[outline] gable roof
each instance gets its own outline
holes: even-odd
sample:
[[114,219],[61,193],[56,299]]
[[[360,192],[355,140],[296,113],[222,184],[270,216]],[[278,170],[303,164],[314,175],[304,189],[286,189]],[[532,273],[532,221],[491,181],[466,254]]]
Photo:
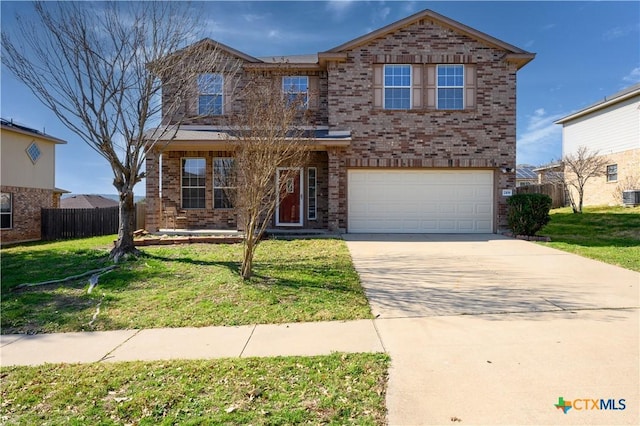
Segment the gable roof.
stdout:
[[210,38],[204,38],[183,48],[172,53],[167,56],[171,57],[182,54],[182,53],[195,48],[204,46],[223,51],[231,55],[250,63],[258,63],[262,62],[262,61],[245,53],[219,42],[214,40]]
[[63,208],[79,209],[84,208],[95,208],[118,207],[118,201],[98,195],[88,195],[82,194],[80,195],[74,195],[60,200],[60,207]]
[[465,25],[454,20],[427,9],[422,11],[401,20],[395,22],[345,43],[338,46],[323,53],[341,53],[363,45],[375,39],[396,31],[413,24],[418,21],[424,19],[429,19],[443,26],[468,36],[486,45],[503,50],[507,53],[506,60],[516,63],[518,69],[530,62],[536,55]]
[[554,122],[554,124],[563,124],[567,122],[580,117],[622,101],[640,95],[640,83],[638,83],[613,94],[614,95],[607,96],[603,99],[586,107],[560,119]]

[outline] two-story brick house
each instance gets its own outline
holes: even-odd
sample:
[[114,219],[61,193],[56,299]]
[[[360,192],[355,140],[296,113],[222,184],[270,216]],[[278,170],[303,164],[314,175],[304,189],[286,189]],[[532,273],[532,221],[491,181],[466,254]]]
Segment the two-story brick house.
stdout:
[[[447,233],[490,233],[506,228],[506,199],[501,190],[515,187],[516,135],[516,72],[536,56],[427,9],[327,51],[312,55],[256,58],[210,40],[205,40],[243,63],[241,71],[233,77],[241,80],[251,72],[273,73],[273,79],[281,79],[282,87],[309,97],[307,115],[312,123],[309,132],[313,151],[309,164],[300,170],[293,189],[295,205],[277,209],[272,226],[339,230],[349,232]],[[182,112],[188,117],[169,145],[147,156],[147,228],[153,232],[164,226],[163,212],[169,207],[186,212],[182,227],[194,229],[236,228],[236,213],[223,196],[225,161],[232,161],[233,153],[225,135],[224,115],[240,107],[226,91],[230,83],[223,73],[204,73],[194,84],[201,88]]]

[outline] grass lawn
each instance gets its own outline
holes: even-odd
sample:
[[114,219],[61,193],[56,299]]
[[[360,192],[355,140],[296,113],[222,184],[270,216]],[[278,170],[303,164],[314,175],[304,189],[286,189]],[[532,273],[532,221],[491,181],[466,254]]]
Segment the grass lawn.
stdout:
[[[344,241],[338,239],[282,240],[266,240],[258,246],[254,265],[255,277],[248,282],[243,282],[238,273],[242,245],[206,244],[144,247],[145,257],[120,263],[117,269],[101,276],[98,286],[88,295],[88,278],[65,283],[12,291],[18,284],[38,282],[67,277],[109,265],[107,257],[114,236],[78,240],[30,244],[2,249],[1,279],[2,283],[2,333],[36,333],[140,328],[254,324],[371,318],[370,310]],[[98,307],[99,313],[91,324]]]
[[385,354],[333,354],[329,356],[231,359],[212,360],[78,364],[50,364],[33,367],[5,367],[0,369],[2,381],[0,423],[8,425],[59,424],[80,425],[91,424],[110,425],[135,424],[139,425],[208,424],[251,424],[255,425],[332,424],[382,425],[385,421],[385,397],[389,359]]
[[640,272],[640,207],[629,208],[619,207],[585,207],[582,214],[573,214],[570,208],[555,209],[551,211],[551,221],[538,234],[550,237],[552,241],[548,243],[541,243],[552,247]]

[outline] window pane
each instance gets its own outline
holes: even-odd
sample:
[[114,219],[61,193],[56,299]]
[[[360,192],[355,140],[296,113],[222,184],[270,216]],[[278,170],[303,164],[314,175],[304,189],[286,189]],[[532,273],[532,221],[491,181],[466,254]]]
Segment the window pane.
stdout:
[[204,158],[191,158],[182,160],[182,208],[205,208],[205,184],[206,162]]
[[308,76],[289,76],[287,77],[283,77],[283,91],[287,100],[289,105],[296,103],[300,103],[301,107],[306,108],[308,99]]
[[410,109],[410,89],[394,88],[385,89],[385,109]]
[[4,213],[10,213],[12,205],[11,200],[11,194],[9,193],[1,193],[0,196],[0,211]]
[[317,186],[316,171],[316,167],[308,168],[308,219],[313,220],[317,219],[317,201],[316,190]]
[[438,109],[464,109],[463,95],[464,79],[464,65],[438,65],[437,70],[437,83],[438,87],[437,94],[438,94],[437,105]]
[[224,87],[223,76],[220,74],[203,74],[198,77],[198,88],[199,92],[198,107],[198,113],[201,115],[220,115],[224,112],[222,111],[223,101],[223,85]]
[[221,189],[223,188],[215,188],[214,191],[214,208],[233,208],[231,200],[232,193],[233,189],[229,188]]
[[1,215],[0,213],[0,228],[4,229],[8,229],[11,228],[11,214],[2,213]]
[[438,88],[438,109],[463,109],[463,89],[442,89]]
[[223,86],[223,78],[221,74],[203,74],[198,77],[198,85],[199,93],[204,94],[221,94]]

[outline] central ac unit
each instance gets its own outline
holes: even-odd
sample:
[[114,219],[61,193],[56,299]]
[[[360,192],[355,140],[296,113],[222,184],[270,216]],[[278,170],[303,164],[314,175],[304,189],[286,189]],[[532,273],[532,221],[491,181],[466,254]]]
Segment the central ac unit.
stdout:
[[636,206],[640,205],[640,190],[626,190],[624,191],[623,192],[623,202],[624,206]]

